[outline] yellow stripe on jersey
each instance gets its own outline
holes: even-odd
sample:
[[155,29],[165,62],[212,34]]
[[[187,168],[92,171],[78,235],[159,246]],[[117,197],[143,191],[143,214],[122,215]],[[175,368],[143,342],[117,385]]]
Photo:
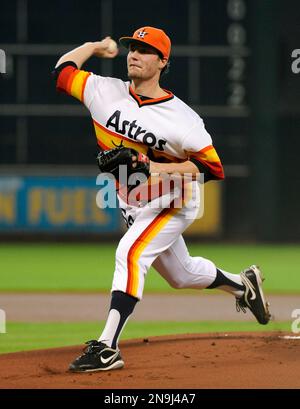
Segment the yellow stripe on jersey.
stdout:
[[61,70],[58,77],[56,86],[57,90],[61,91],[73,96],[83,102],[83,98],[86,82],[91,73],[77,69],[73,66],[67,66]]
[[148,148],[147,146],[141,143],[129,140],[121,135],[109,130],[98,123],[94,120],[93,120],[97,141],[100,147],[105,150],[114,148],[122,143],[124,147],[132,148],[144,154],[147,154]]
[[83,93],[85,85],[87,79],[90,74],[88,72],[82,71],[78,71],[75,75],[73,79],[72,83],[70,86],[70,94],[76,98],[83,102]]
[[218,179],[224,179],[224,173],[222,165],[219,157],[215,149],[211,144],[203,149],[198,152],[192,153],[191,152],[189,156],[198,160],[202,163],[209,168],[210,172]]

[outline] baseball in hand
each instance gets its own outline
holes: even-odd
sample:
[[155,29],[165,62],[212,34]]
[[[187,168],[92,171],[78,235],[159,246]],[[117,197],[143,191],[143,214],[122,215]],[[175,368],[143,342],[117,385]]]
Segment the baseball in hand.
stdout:
[[118,46],[117,48],[117,44],[113,39],[109,39],[108,45],[107,47],[107,51],[111,52],[109,53],[113,53],[117,50]]

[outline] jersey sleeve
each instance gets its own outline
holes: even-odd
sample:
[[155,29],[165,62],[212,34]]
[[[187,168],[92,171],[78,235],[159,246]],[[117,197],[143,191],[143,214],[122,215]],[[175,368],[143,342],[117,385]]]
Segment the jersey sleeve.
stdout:
[[224,173],[222,164],[218,155],[212,143],[212,140],[210,135],[205,128],[203,121],[200,117],[197,122],[184,138],[182,147],[187,154],[188,158],[199,168],[200,172],[205,173],[205,180],[224,179]]
[[102,84],[100,83],[105,82],[105,78],[83,70],[78,69],[75,64],[70,64],[62,67],[59,71],[57,75],[56,83],[56,87],[57,91],[63,92],[74,97],[84,104],[88,108],[90,107],[96,91]]

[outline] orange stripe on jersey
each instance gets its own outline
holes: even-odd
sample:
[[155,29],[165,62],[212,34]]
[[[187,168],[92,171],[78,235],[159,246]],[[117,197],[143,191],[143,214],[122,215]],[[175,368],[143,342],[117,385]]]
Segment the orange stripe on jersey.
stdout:
[[212,145],[210,145],[206,147],[198,152],[194,153],[191,154],[191,156],[207,161],[212,162],[220,162],[220,161],[219,157],[215,149]]
[[90,75],[90,73],[88,73],[83,81],[81,93],[81,101],[84,102],[84,92],[87,80]]
[[218,179],[224,179],[224,173],[222,165],[219,157],[215,149],[211,144],[198,152],[194,153],[190,153],[190,155],[189,156],[198,160],[204,165],[209,168],[210,172]]
[[109,147],[99,140],[97,140],[97,143],[99,147],[103,150],[108,150],[111,148]]
[[212,145],[208,145],[208,146],[199,151],[199,152],[204,153],[212,149],[214,147]]
[[83,98],[85,86],[86,86],[86,82],[90,74],[90,73],[85,71],[79,70],[72,66],[65,66],[60,73],[57,80],[57,90],[61,91],[73,96],[82,102],[83,102]]
[[74,78],[76,74],[76,69],[74,69],[74,71],[70,73],[69,79],[68,77],[67,79],[66,90],[67,94],[71,95],[71,89]]
[[137,296],[139,283],[139,268],[138,261],[142,252],[146,247],[159,233],[168,222],[180,209],[172,207],[171,203],[171,207],[163,210],[149,225],[141,234],[134,243],[131,247],[128,253],[127,260],[127,267],[128,273],[126,293],[127,293],[135,297]]

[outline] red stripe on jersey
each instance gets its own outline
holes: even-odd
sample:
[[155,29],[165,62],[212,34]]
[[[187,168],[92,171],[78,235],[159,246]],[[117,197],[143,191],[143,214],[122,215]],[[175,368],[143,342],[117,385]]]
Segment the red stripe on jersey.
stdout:
[[65,66],[67,67],[63,68],[58,77],[56,86],[57,90],[62,92],[69,93],[68,91],[68,87],[71,75],[72,76],[76,70],[77,69],[73,66]]

